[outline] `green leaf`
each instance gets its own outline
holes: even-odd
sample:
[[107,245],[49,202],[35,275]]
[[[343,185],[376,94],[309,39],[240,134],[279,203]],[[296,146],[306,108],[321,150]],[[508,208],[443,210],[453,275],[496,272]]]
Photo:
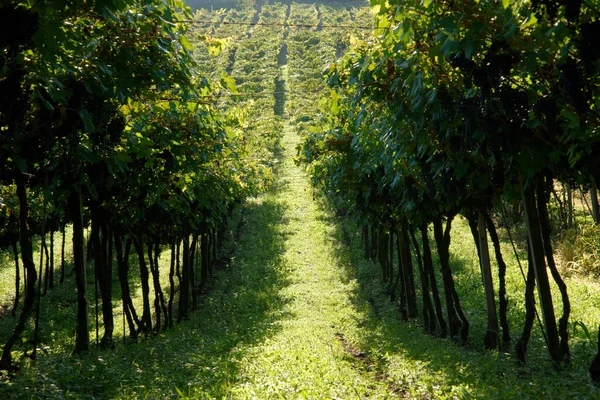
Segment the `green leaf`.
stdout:
[[118,152],[115,157],[118,161],[122,163],[131,163],[132,161],[132,160],[131,156],[125,153],[121,152]]
[[339,101],[340,101],[340,97],[336,92],[332,92],[330,96],[330,101],[329,103],[330,109],[333,115],[337,115],[338,114],[340,110],[340,106]]
[[527,18],[522,26],[524,28],[531,26],[536,24],[538,20],[537,19],[534,13],[531,13],[529,17]]
[[27,163],[24,159],[18,156],[15,156],[13,159],[15,164],[20,171],[23,172],[27,171],[28,164]]
[[456,22],[453,17],[447,16],[442,18],[441,18],[439,22],[440,26],[449,34],[453,34],[458,30],[458,26]]
[[185,36],[181,36],[180,38],[180,42],[185,49],[189,51],[191,51],[195,48],[194,47],[188,40]]
[[504,35],[504,39],[508,40],[509,39],[516,35],[518,31],[518,26],[516,22],[513,18],[509,24],[507,24],[508,29]]
[[460,46],[458,42],[454,40],[450,39],[450,37],[448,37],[442,46],[440,50],[443,55],[446,56],[455,52],[460,49]]
[[85,132],[90,133],[94,133],[95,131],[95,126],[92,120],[92,117],[87,110],[88,109],[82,109],[79,111],[79,115],[84,125],[84,128]]
[[88,146],[82,143],[80,143],[76,151],[78,158],[84,161],[91,163],[96,163],[102,160],[102,158],[99,154],[95,152]]
[[229,75],[225,72],[221,72],[221,84],[226,87],[234,94],[239,94],[238,90],[237,89],[235,79]]

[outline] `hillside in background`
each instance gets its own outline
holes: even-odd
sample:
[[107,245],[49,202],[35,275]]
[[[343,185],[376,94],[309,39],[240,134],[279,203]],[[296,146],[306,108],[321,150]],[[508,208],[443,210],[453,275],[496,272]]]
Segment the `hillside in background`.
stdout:
[[359,7],[368,5],[368,2],[359,0],[351,0],[347,1],[333,0],[316,2],[312,0],[301,0],[297,1],[291,0],[280,0],[276,1],[270,0],[185,0],[194,11],[200,8],[212,9],[225,8],[229,8],[249,6],[258,6],[281,3],[289,5],[293,3],[304,4],[318,4],[329,5],[344,6],[349,8],[354,7]]

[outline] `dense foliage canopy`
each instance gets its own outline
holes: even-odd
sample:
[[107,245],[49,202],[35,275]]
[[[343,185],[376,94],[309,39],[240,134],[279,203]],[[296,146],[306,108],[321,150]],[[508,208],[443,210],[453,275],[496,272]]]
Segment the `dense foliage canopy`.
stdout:
[[[270,180],[270,160],[254,160],[256,149],[272,149],[274,136],[245,141],[238,127],[243,125],[244,114],[239,109],[219,106],[215,99],[226,88],[235,90],[235,82],[226,75],[211,81],[199,74],[191,43],[186,36],[193,15],[184,1],[109,0],[92,2],[39,0],[30,2],[9,1],[0,7],[0,171],[3,247],[19,246],[26,273],[25,299],[17,327],[3,350],[2,367],[11,369],[11,349],[23,331],[33,308],[39,301],[36,279],[41,284],[42,259],[38,278],[33,258],[32,235],[64,231],[67,224],[73,223],[73,253],[77,281],[78,309],[76,353],[88,349],[89,337],[84,250],[84,227],[92,223],[87,255],[94,259],[94,274],[100,285],[104,326],[103,345],[111,345],[113,328],[112,291],[112,250],[116,249],[125,311],[132,335],[152,330],[149,298],[149,275],[144,254],[146,246],[157,298],[155,328],[165,327],[172,323],[172,314],[166,306],[152,254],[159,252],[159,244],[174,246],[184,240],[183,263],[180,279],[180,318],[186,316],[190,300],[205,281],[208,265],[203,261],[201,282],[196,282],[188,267],[196,245],[203,241],[203,254],[209,252],[209,242],[218,242],[219,232],[234,202],[263,190]],[[129,298],[128,256],[132,243],[139,255],[145,308],[139,320]],[[54,283],[52,268],[46,268],[45,287]],[[19,276],[15,289],[19,292]]]

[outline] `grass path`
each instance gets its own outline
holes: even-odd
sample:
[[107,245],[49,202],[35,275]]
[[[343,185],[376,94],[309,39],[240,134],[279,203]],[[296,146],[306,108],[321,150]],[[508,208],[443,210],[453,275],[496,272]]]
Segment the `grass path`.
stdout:
[[292,162],[298,138],[288,121],[285,126],[283,135],[281,161],[276,188],[259,201],[275,203],[283,212],[279,221],[247,220],[248,225],[269,223],[284,236],[280,264],[273,268],[279,268],[286,275],[287,283],[280,293],[284,307],[282,315],[286,316],[277,321],[277,333],[250,347],[239,368],[240,374],[237,384],[232,387],[230,395],[235,398],[362,398],[367,397],[376,398],[390,396],[389,388],[354,355],[350,346],[343,341],[344,327],[358,319],[351,301],[351,294],[356,288],[356,281],[344,281],[334,251],[336,244],[334,229],[326,212],[314,201],[311,187],[306,174]]

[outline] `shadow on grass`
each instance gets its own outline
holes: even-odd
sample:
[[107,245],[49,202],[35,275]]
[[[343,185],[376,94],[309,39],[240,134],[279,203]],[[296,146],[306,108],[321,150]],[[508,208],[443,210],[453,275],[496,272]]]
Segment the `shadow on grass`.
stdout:
[[[284,275],[282,256],[285,246],[286,234],[280,225],[285,208],[277,199],[275,188],[273,193],[262,200],[249,201],[245,206],[244,216],[247,220],[231,265],[217,272],[212,291],[203,298],[198,310],[188,320],[176,325],[174,329],[151,339],[141,339],[138,343],[120,344],[113,350],[99,351],[95,347],[86,355],[71,358],[67,349],[40,355],[39,360],[20,371],[12,382],[0,384],[0,398],[46,397],[107,398],[136,397],[164,398],[185,394],[201,397],[225,398],[231,385],[238,380],[238,366],[248,349],[276,332],[279,324],[274,323],[286,316],[283,310],[286,301],[279,293],[288,283]],[[70,335],[73,330],[54,324],[57,318],[47,318],[50,335]],[[48,311],[58,313],[57,317],[72,321],[75,311],[75,303],[64,308],[58,307]]]
[[[67,323],[73,325],[71,330],[74,334],[76,296],[75,292],[73,268],[70,258],[70,252],[65,254],[65,278],[63,283],[59,282],[61,272],[60,243],[62,239],[61,233],[56,232],[54,240],[54,288],[47,288],[47,295],[42,295],[40,309],[41,321],[40,332],[42,337],[48,330],[48,326],[60,326],[59,331],[63,331],[62,324],[68,330]],[[20,284],[20,299],[15,318],[11,316],[9,312],[3,313],[0,317],[0,342],[4,343],[10,335],[17,322],[23,306],[25,273],[20,253],[19,254]],[[9,274],[13,282],[7,287],[1,287],[4,299],[10,298],[10,303],[4,303],[0,306],[8,311],[14,298],[14,275],[15,263],[10,250],[11,255],[5,254],[3,266],[0,270],[0,275],[5,276]],[[33,340],[33,312],[28,325],[22,337],[22,341],[15,346],[15,350],[29,352],[32,348],[26,344]],[[34,263],[36,268],[36,293],[38,293],[41,240],[40,236],[34,236],[32,242]],[[46,244],[50,246],[49,236],[46,236]],[[39,289],[44,293],[44,281]],[[44,321],[47,316],[51,317],[51,321]],[[44,269],[48,261],[44,258]],[[41,342],[46,342],[45,338],[41,337]],[[24,348],[19,345],[25,343]],[[70,239],[67,235],[67,244]]]
[[[15,295],[15,289],[16,265],[12,245],[7,248],[0,250],[0,320],[10,315]],[[54,268],[56,282],[60,273],[60,244],[61,236],[59,232],[55,232],[54,237],[55,251],[54,255],[55,259]],[[20,247],[17,245],[18,262],[20,281],[20,301],[23,302],[24,292],[24,278],[25,272],[20,253]],[[39,261],[39,254],[41,246],[41,237],[35,234],[32,238],[33,259],[37,269]],[[48,233],[46,237],[46,244],[50,250],[50,234]]]
[[[378,266],[363,259],[360,241],[360,231],[350,222],[342,218],[324,217],[335,228],[337,241],[336,254],[342,280],[358,282],[350,297],[359,317],[355,324],[359,328],[354,332],[348,332],[347,337],[375,363],[375,368],[384,376],[406,389],[410,398],[516,398],[527,399],[597,398],[600,394],[587,377],[587,363],[589,359],[589,347],[582,352],[584,346],[579,344],[572,345],[573,365],[568,369],[554,371],[548,359],[543,340],[536,328],[530,342],[529,363],[527,367],[520,367],[510,355],[483,350],[483,336],[485,329],[485,303],[479,275],[472,272],[473,267],[460,256],[451,258],[463,307],[471,324],[470,337],[472,344],[462,347],[447,339],[438,338],[424,333],[419,319],[407,322],[402,321],[396,305],[385,296]],[[512,320],[513,346],[522,329],[521,323]],[[461,240],[460,235],[455,235],[452,240]],[[421,308],[419,291],[419,313]],[[515,307],[514,301],[510,306]]]

